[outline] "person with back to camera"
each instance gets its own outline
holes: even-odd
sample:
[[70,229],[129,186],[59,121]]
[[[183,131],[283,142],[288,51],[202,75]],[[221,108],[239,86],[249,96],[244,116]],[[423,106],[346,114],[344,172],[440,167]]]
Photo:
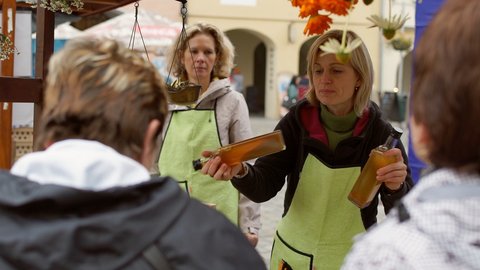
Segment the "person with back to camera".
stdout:
[[236,227],[222,215],[186,195],[170,177],[150,177],[148,169],[153,164],[157,138],[162,128],[167,111],[166,87],[154,66],[132,51],[114,41],[72,40],[50,59],[43,110],[35,148],[44,150],[25,155],[16,162],[10,172],[0,170],[0,270],[15,269],[132,269],[265,269],[263,260]]
[[478,124],[480,93],[480,67],[477,63],[480,59],[480,16],[480,2],[468,0],[447,0],[427,27],[415,49],[414,64],[415,79],[411,93],[411,138],[416,154],[431,167],[430,172],[424,174],[416,186],[387,217],[383,222],[357,239],[342,269],[408,269],[463,270],[480,269],[480,150],[480,128]]
[[252,134],[248,110],[244,97],[239,93],[230,88],[229,76],[233,66],[234,54],[234,48],[229,39],[214,25],[203,23],[198,23],[187,27],[185,38],[179,37],[180,41],[178,48],[174,44],[170,55],[173,73],[181,81],[188,81],[201,85],[201,95],[193,108],[171,104],[163,133],[163,142],[158,158],[158,168],[153,169],[159,171],[161,175],[167,175],[178,179],[189,195],[206,203],[215,205],[215,208],[227,216],[235,225],[237,223],[254,247],[258,241],[258,232],[261,226],[260,221],[260,205],[252,202],[242,195],[231,184],[214,181],[211,177],[202,174],[193,168],[192,161],[199,158],[203,149],[208,148],[216,148],[250,138]]
[[[269,269],[338,269],[351,246],[354,237],[376,223],[376,219],[379,194],[386,212],[392,208],[393,204],[407,192],[413,185],[406,162],[406,153],[401,143],[395,148],[388,151],[386,155],[395,156],[398,161],[377,170],[377,179],[382,185],[377,195],[369,206],[361,210],[348,200],[347,196],[366,162],[372,149],[384,143],[392,128],[390,124],[382,119],[378,106],[370,101],[373,79],[373,70],[368,52],[364,44],[353,51],[351,60],[346,65],[338,62],[334,54],[325,54],[319,47],[331,38],[341,40],[342,30],[331,30],[318,37],[312,45],[308,54],[308,74],[311,84],[306,100],[299,101],[286,116],[282,118],[275,129],[282,130],[287,150],[260,158],[252,166],[245,163],[230,167],[222,163],[219,157],[210,160],[202,167],[202,172],[220,180],[230,180],[234,186],[254,201],[261,202],[269,200],[280,191],[287,176],[287,186],[285,197],[283,218],[277,227]],[[354,33],[348,30],[347,39],[352,40],[359,37]],[[211,151],[203,151],[204,156],[210,156]]]

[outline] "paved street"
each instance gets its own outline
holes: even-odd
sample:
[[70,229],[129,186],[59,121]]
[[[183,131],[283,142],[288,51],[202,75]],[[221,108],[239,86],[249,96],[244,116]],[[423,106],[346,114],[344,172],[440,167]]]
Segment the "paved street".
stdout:
[[[257,250],[261,255],[268,266],[270,255],[272,242],[275,231],[276,224],[280,220],[283,209],[284,188],[282,191],[269,201],[262,204],[261,208],[261,212],[262,228],[259,234],[259,242],[257,246]],[[266,133],[273,131],[274,128],[278,121],[276,120],[266,119],[262,117],[255,117],[254,115],[251,119],[252,128],[254,135],[258,135]]]

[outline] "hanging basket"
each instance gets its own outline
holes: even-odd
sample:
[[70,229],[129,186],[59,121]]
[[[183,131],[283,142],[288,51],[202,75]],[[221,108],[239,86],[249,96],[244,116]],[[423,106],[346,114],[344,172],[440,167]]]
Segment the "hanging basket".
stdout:
[[[172,85],[167,84],[168,93],[169,97],[169,102],[174,104],[187,106],[191,107],[195,105],[200,95],[201,85],[195,84],[187,80],[182,80],[178,79],[172,83]],[[177,51],[181,42],[185,42],[186,38],[186,28],[185,30],[186,22],[187,10],[186,6],[187,0],[176,0],[182,3],[181,11],[182,19],[182,28],[179,39],[178,37],[175,51]],[[171,66],[168,74],[167,81],[170,81],[170,77],[175,59],[176,53],[173,58]],[[192,58],[193,60],[193,55],[189,45],[187,41],[187,45]],[[198,82],[198,75],[197,80]]]
[[189,82],[176,86],[167,85],[168,93],[170,100],[170,102],[175,104],[187,106],[191,106],[195,104],[198,99],[200,94],[201,86]]

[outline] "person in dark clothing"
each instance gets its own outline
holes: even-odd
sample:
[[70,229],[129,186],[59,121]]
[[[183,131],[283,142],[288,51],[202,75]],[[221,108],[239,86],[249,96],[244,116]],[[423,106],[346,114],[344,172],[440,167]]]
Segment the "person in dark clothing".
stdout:
[[[283,218],[278,225],[272,250],[270,269],[338,269],[351,246],[355,235],[363,232],[376,223],[377,207],[381,198],[386,213],[392,208],[395,202],[408,192],[413,185],[406,162],[407,157],[401,142],[397,147],[384,153],[395,157],[397,161],[378,170],[376,179],[382,183],[377,195],[369,206],[360,210],[346,198],[366,162],[372,149],[384,143],[391,131],[392,126],[382,118],[378,105],[370,101],[373,81],[373,69],[367,49],[363,43],[351,53],[351,60],[345,64],[340,63],[334,54],[324,52],[320,47],[332,38],[341,41],[343,31],[332,30],[317,38],[311,47],[308,56],[308,72],[310,87],[305,100],[299,101],[286,116],[282,118],[275,129],[282,130],[286,146],[286,151],[259,158],[253,166],[244,163],[230,167],[222,163],[219,157],[209,160],[202,169],[202,173],[208,174],[219,180],[231,179],[232,184],[253,201],[260,202],[269,200],[279,192],[287,179]],[[346,39],[352,41],[360,37],[348,30]],[[204,151],[203,156],[209,156],[212,152]]]
[[190,199],[173,178],[165,177],[151,177],[147,168],[152,167],[157,139],[167,113],[166,87],[155,67],[133,51],[113,40],[76,40],[68,42],[66,47],[51,58],[46,86],[44,107],[36,147],[38,151],[24,156],[15,163],[10,172],[0,171],[0,269],[191,269],[266,269],[263,260],[238,229],[222,215],[194,199]]

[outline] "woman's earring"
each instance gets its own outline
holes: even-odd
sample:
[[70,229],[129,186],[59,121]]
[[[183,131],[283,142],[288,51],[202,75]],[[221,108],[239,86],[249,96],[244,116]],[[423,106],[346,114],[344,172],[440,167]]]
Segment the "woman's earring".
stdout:
[[357,86],[353,89],[356,91],[358,91],[360,87],[358,86]]

